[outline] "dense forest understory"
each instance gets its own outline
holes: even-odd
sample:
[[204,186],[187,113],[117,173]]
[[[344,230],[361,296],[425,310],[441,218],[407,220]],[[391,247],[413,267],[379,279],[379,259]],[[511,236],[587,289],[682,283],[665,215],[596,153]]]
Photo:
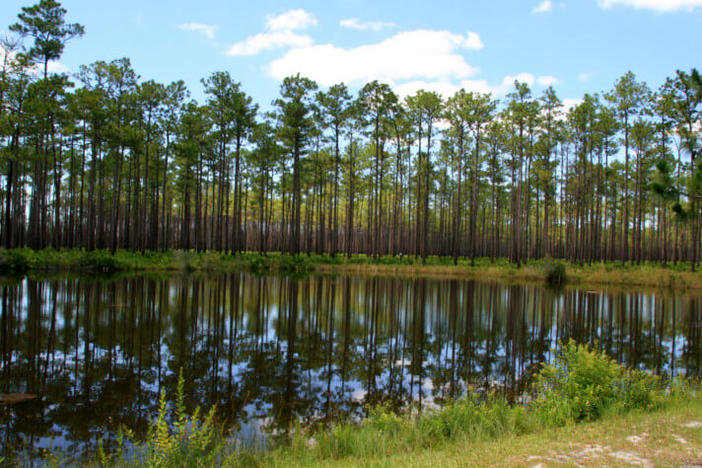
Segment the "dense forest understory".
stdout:
[[37,5],[23,8],[0,49],[0,245],[6,248],[160,251],[276,252],[350,255],[432,257],[508,259],[519,266],[529,259],[552,257],[572,261],[687,262],[693,269],[700,264],[702,173],[699,163],[702,101],[702,80],[697,70],[677,71],[655,91],[629,71],[609,91],[587,95],[567,110],[552,87],[535,97],[527,84],[518,82],[504,98],[462,90],[447,99],[423,89],[402,99],[388,85],[375,81],[365,84],[354,97],[344,83],[321,91],[316,83],[298,75],[284,79],[269,112],[262,112],[228,72],[217,72],[202,80],[206,102],[192,101],[182,80],[167,84],[141,80],[127,58],[85,64],[76,75],[49,73],[49,64],[59,58],[68,42],[84,34],[83,26],[65,22],[66,11],[56,0],[41,0]]

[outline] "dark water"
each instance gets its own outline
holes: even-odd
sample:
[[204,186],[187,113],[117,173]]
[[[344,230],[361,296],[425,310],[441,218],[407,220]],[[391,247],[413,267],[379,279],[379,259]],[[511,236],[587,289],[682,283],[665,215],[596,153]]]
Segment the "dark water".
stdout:
[[63,450],[75,457],[91,457],[100,438],[109,445],[122,424],[143,435],[156,409],[160,390],[172,398],[180,368],[185,378],[188,408],[217,406],[220,420],[241,438],[255,438],[286,429],[292,422],[321,422],[363,415],[364,405],[386,402],[398,407],[414,402],[431,405],[464,393],[468,386],[499,388],[514,396],[523,391],[539,363],[550,360],[558,340],[570,338],[597,344],[622,363],[662,374],[699,376],[701,368],[702,295],[665,292],[555,290],[539,286],[461,280],[313,277],[301,280],[279,277],[256,277],[244,274],[225,274],[213,276],[135,277],[117,279],[79,278],[3,280],[0,284],[0,393],[28,393],[40,395],[38,400],[0,408],[0,456],[35,457],[42,449]]

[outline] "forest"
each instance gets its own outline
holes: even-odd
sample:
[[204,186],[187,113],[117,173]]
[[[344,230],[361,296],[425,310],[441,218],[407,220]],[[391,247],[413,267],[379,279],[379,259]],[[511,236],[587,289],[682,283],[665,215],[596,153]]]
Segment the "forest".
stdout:
[[536,96],[527,84],[518,82],[504,98],[462,90],[447,99],[429,90],[402,98],[387,84],[372,80],[354,94],[343,82],[323,90],[312,80],[298,75],[285,78],[269,112],[263,112],[228,70],[201,79],[206,101],[195,102],[183,82],[162,83],[141,79],[127,57],[83,65],[77,74],[51,73],[49,63],[60,58],[66,46],[84,34],[84,26],[68,21],[67,12],[56,0],[43,0],[22,10],[0,44],[0,244],[6,248],[56,249],[207,250],[235,253],[242,251],[304,253],[431,256],[458,258],[508,258],[518,266],[528,259],[550,257],[574,261],[691,262],[693,269],[700,264],[702,172],[699,162],[702,109],[702,79],[696,69],[676,71],[656,90],[628,71],[607,90],[583,96],[579,103],[567,109],[552,87]]

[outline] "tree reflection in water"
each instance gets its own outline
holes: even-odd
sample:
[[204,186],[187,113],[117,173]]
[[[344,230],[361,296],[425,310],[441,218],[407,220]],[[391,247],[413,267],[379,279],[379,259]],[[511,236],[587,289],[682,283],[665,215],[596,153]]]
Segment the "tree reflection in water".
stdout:
[[622,363],[663,374],[700,376],[700,295],[666,292],[555,290],[539,286],[463,280],[410,279],[358,277],[258,277],[239,273],[154,278],[143,276],[113,279],[74,277],[55,279],[4,279],[0,285],[1,314],[0,392],[40,394],[40,400],[0,408],[1,457],[20,452],[33,456],[40,448],[58,447],[78,456],[93,455],[100,437],[113,444],[117,429],[123,424],[144,435],[163,389],[172,397],[180,368],[186,378],[187,408],[216,406],[223,422],[241,437],[281,434],[295,422],[326,422],[362,416],[365,406],[386,402],[398,409],[412,402],[430,406],[487,385],[514,396],[524,391],[539,363],[550,360],[558,340],[572,337],[581,342],[595,343]]

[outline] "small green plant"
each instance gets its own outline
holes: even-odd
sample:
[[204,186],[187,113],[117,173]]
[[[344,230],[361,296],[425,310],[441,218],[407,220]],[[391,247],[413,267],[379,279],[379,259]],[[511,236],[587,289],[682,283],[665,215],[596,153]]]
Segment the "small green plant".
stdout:
[[[202,421],[200,421],[200,407],[196,408],[192,415],[188,416],[184,402],[184,380],[181,369],[177,383],[176,400],[173,415],[173,423],[169,425],[169,411],[164,390],[160,393],[158,414],[156,420],[152,422],[146,440],[142,442],[135,441],[132,432],[127,429],[120,429],[117,440],[117,451],[110,456],[99,446],[99,461],[102,466],[124,466],[167,467],[175,466],[183,467],[216,466],[223,456],[224,442],[218,434],[214,420],[216,408],[213,406]],[[128,443],[134,447],[133,456],[126,456],[125,447]]]

